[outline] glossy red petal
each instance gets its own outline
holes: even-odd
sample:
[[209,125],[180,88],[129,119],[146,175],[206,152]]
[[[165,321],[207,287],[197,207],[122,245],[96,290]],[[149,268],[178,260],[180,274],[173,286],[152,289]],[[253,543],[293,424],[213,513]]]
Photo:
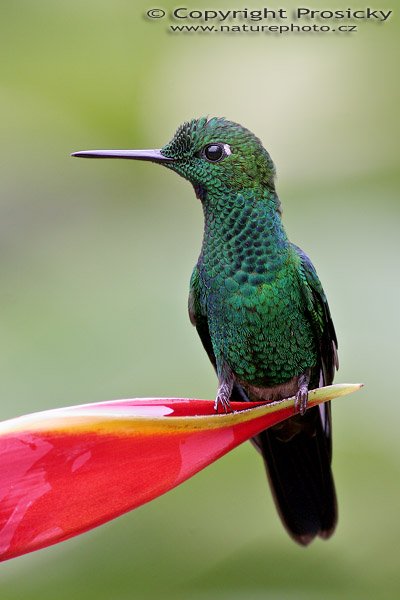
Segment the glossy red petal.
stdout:
[[[234,413],[215,415],[212,401],[181,399],[136,399],[100,403],[42,412],[0,423],[0,559],[5,560],[61,541],[99,525],[168,491],[258,432],[293,415],[293,399],[268,405],[233,403]],[[325,387],[310,393],[310,405],[323,402],[359,389],[358,384]]]

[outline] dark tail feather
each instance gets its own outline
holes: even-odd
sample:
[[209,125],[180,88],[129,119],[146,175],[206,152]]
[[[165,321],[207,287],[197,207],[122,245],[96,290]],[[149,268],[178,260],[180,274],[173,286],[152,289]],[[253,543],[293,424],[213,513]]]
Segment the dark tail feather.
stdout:
[[330,407],[326,406],[325,413],[318,407],[309,408],[304,416],[296,416],[273,428],[264,431],[253,441],[263,456],[278,511],[288,532],[294,540],[303,545],[307,545],[317,536],[326,539],[333,533],[337,520],[337,507],[335,490],[331,468],[330,421]]
[[[318,406],[309,408],[303,416],[296,416],[274,427],[264,431],[252,440],[263,457],[277,509],[290,536],[301,545],[307,545],[317,536],[327,540],[334,532],[337,521],[337,505],[335,489],[331,467],[332,449],[331,411],[330,402]],[[240,401],[250,401],[241,386],[235,385],[230,399]]]

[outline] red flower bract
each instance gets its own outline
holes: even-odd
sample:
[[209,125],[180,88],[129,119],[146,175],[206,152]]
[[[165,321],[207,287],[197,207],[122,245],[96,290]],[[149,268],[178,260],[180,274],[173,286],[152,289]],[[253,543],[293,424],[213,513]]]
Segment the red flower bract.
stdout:
[[[181,399],[134,399],[91,404],[36,413],[0,423],[0,559],[5,560],[61,541],[99,525],[168,491],[255,434],[293,415],[294,399],[268,404],[232,403],[233,413],[215,415],[212,401]],[[314,405],[357,390],[359,384],[343,384],[310,391],[309,404]]]

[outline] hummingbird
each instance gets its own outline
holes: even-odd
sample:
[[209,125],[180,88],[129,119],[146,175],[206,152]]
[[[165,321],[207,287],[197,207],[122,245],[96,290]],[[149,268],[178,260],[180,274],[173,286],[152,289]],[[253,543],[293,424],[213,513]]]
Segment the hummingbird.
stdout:
[[219,379],[214,410],[228,412],[232,401],[275,401],[295,396],[295,416],[261,433],[251,440],[263,458],[278,512],[289,535],[301,545],[308,545],[316,536],[326,540],[334,531],[337,520],[337,502],[331,466],[332,454],[331,408],[329,403],[307,408],[308,390],[331,384],[338,365],[337,340],[326,296],[311,260],[304,251],[289,241],[282,222],[281,204],[276,190],[274,163],[258,138],[245,127],[223,118],[205,117],[183,123],[169,142],[159,150],[96,150],[75,152],[72,156],[88,158],[116,158],[149,161],[163,165],[189,181],[202,205],[204,217],[204,232],[200,254],[191,277],[188,307],[190,320],[195,327]]

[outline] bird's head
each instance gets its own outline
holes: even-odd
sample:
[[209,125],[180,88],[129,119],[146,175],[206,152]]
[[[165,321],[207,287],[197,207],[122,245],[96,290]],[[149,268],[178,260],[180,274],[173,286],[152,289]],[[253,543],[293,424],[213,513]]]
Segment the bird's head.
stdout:
[[274,186],[274,178],[275,172],[273,162],[257,137],[239,124],[219,118],[205,119],[192,120],[180,126],[172,140],[162,148],[161,153],[173,161],[167,165],[172,169],[190,181],[195,186],[212,192],[213,188],[220,189],[238,190],[263,186],[271,188]]
[[92,158],[120,158],[152,161],[162,164],[190,181],[201,196],[202,192],[241,191],[239,190],[266,188],[273,191],[275,171],[273,162],[257,137],[247,129],[236,123],[220,118],[201,118],[192,120],[181,125],[170,142],[159,150],[100,150],[76,152],[73,156]]

